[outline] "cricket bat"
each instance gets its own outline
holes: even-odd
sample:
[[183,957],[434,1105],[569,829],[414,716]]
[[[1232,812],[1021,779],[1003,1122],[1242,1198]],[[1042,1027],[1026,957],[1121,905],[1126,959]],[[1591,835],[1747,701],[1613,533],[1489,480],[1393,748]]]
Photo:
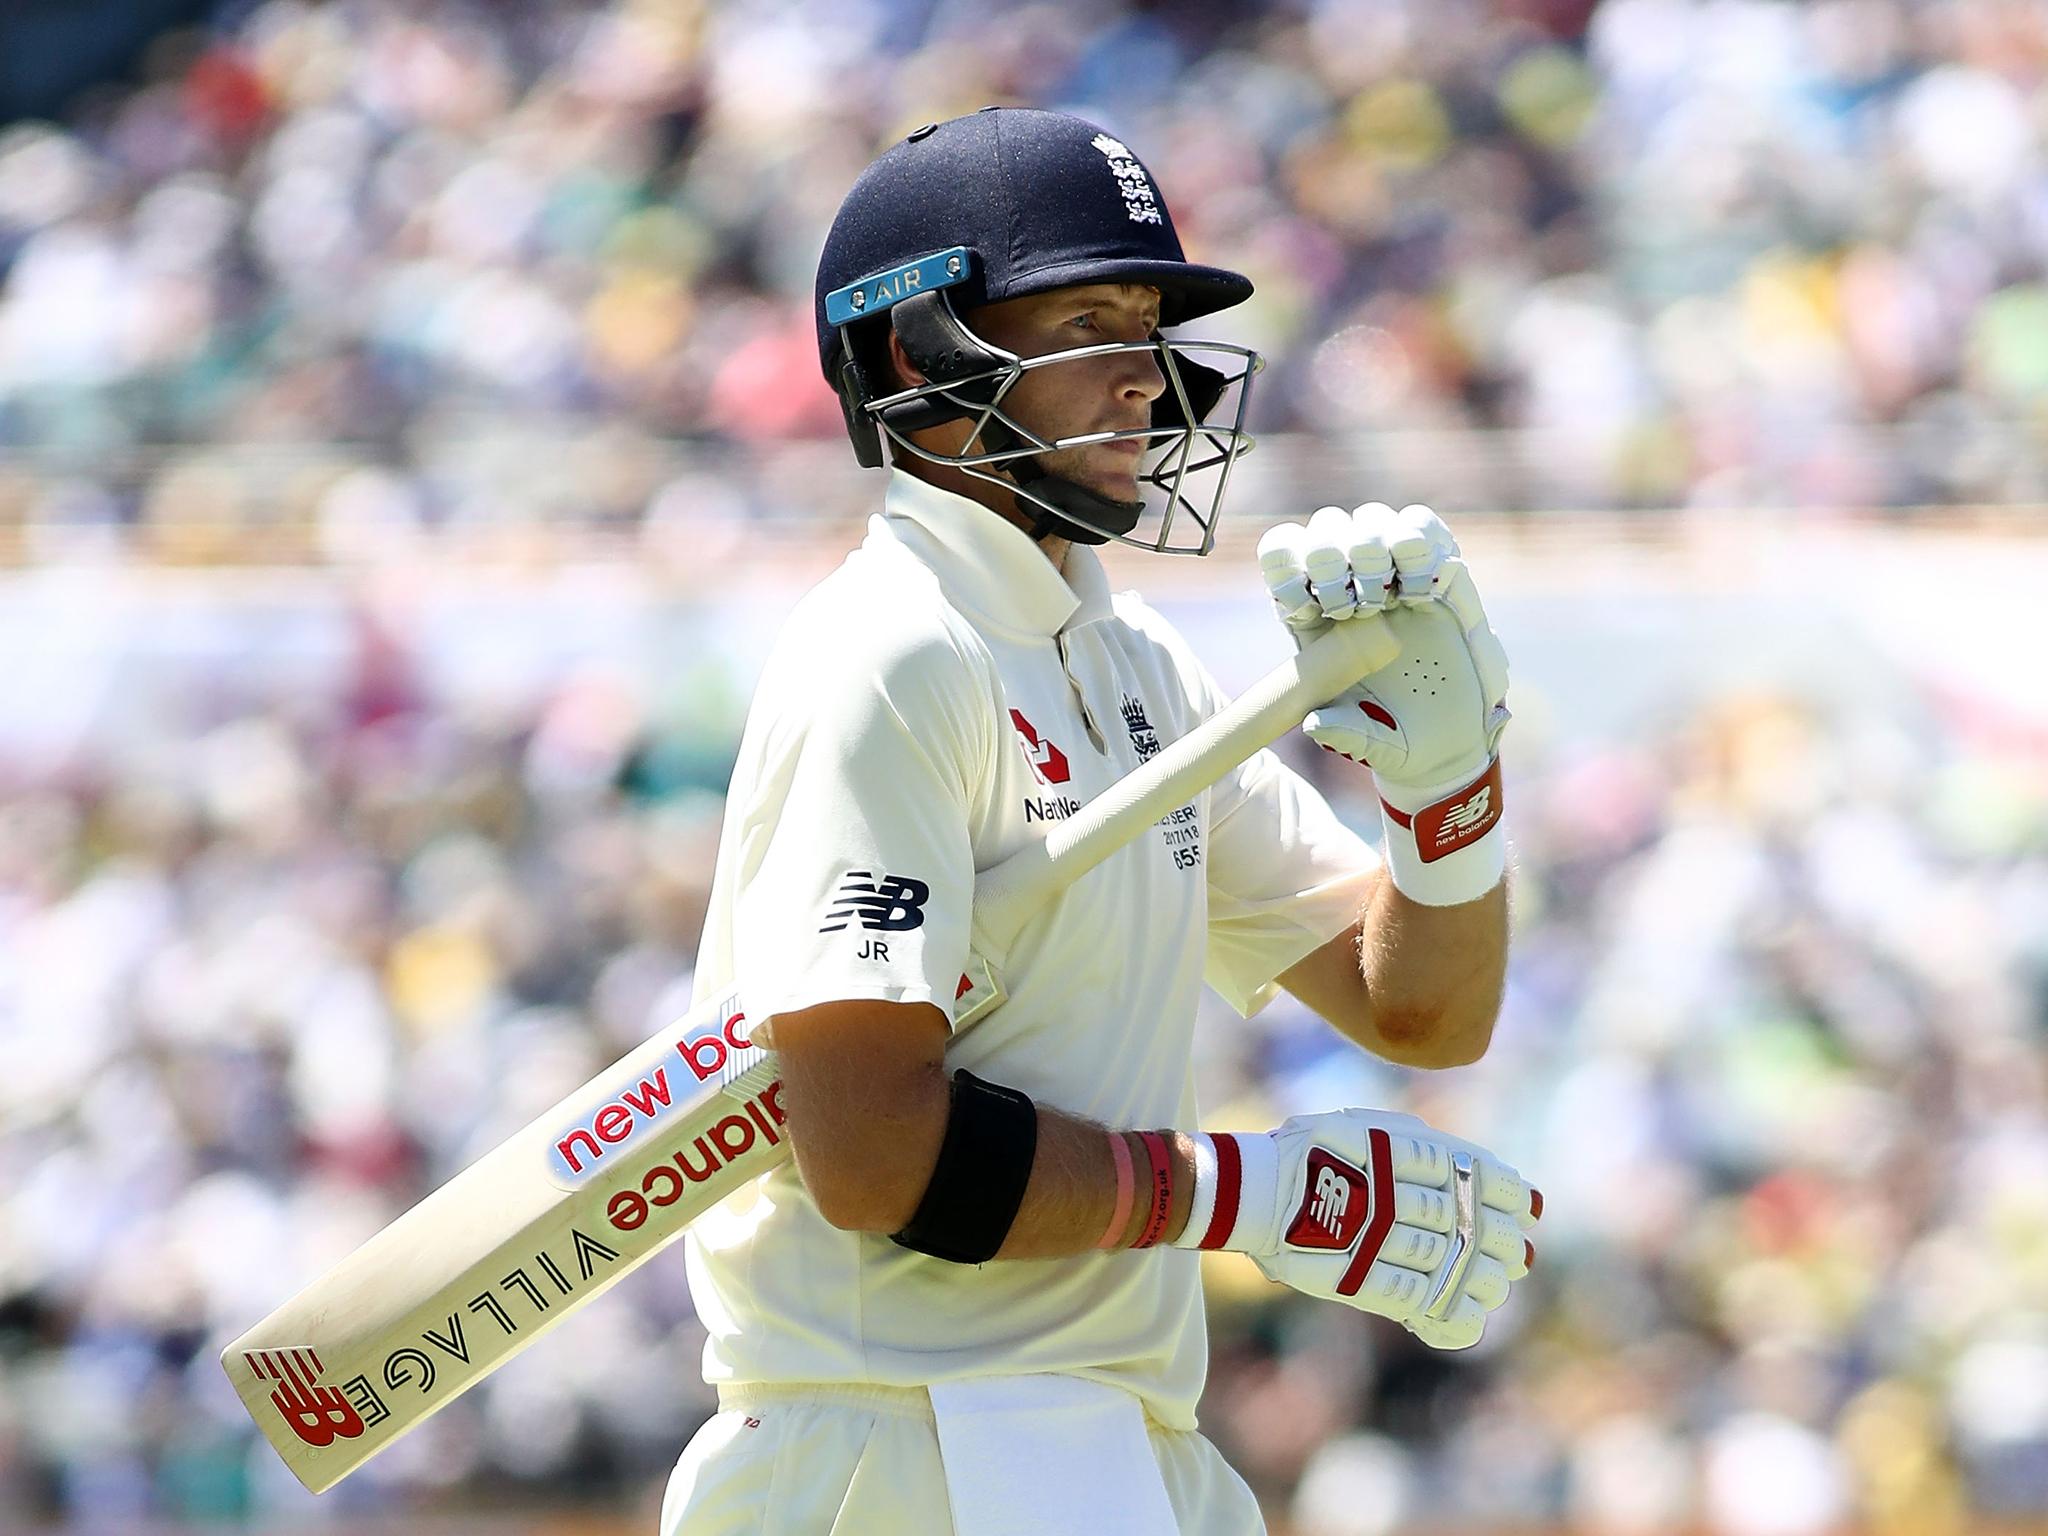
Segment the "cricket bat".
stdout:
[[[751,1039],[743,992],[705,1001],[472,1164],[233,1342],[220,1359],[244,1406],[289,1467],[312,1492],[323,1492],[669,1244],[703,1211],[790,1157],[774,1057]],[[1199,728],[1173,743],[1049,832],[977,877],[970,988],[955,1004],[955,1030],[970,1026],[1002,1003],[1001,963],[1024,924],[1058,891],[1298,723],[1307,712],[1393,659],[1398,643],[1376,615],[1338,624]]]

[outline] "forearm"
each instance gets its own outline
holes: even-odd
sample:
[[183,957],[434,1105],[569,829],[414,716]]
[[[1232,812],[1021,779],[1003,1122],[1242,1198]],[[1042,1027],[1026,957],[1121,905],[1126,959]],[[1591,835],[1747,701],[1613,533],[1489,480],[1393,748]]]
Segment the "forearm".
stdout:
[[[841,1001],[778,1017],[757,1036],[783,1053],[783,1103],[799,1178],[825,1220],[841,1229],[887,1234],[902,1231],[918,1211],[938,1165],[953,1109],[953,1082],[942,1055],[947,1031],[942,1013],[930,1006]],[[1109,1132],[1099,1125],[1040,1103],[1023,1198],[997,1258],[1041,1258],[1083,1253],[1100,1245],[1118,1201],[1118,1176]],[[1171,1203],[1163,1243],[1180,1234],[1192,1198],[1193,1146],[1187,1136],[1168,1131]],[[1133,1199],[1114,1246],[1129,1246],[1143,1231],[1149,1211],[1149,1160],[1135,1131],[1122,1131],[1133,1160]]]
[[1487,1048],[1502,995],[1508,940],[1506,880],[1478,899],[1450,906],[1428,906],[1405,897],[1389,878],[1378,880],[1361,916],[1358,964],[1367,1004],[1358,1028],[1345,1031],[1361,1044],[1396,1063],[1424,1067],[1456,1066],[1479,1060]]
[[[1040,1103],[1038,1109],[1037,1145],[1023,1203],[997,1257],[1003,1259],[1053,1258],[1087,1252],[1099,1245],[1116,1207],[1118,1180],[1110,1133],[1101,1126]],[[1172,1166],[1170,1215],[1159,1243],[1171,1242],[1184,1227],[1193,1191],[1193,1144],[1184,1133],[1164,1131]],[[1148,1160],[1135,1131],[1120,1131],[1133,1158],[1135,1194],[1114,1246],[1127,1248],[1142,1232],[1149,1212]]]

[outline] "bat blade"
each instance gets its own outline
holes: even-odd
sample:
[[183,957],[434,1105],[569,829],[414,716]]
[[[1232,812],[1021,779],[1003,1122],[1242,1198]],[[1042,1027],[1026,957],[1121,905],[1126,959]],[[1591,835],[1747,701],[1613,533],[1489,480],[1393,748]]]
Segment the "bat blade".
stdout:
[[[706,1209],[789,1158],[773,1055],[750,1042],[742,995],[697,1007],[458,1174],[228,1346],[221,1363],[259,1429],[309,1490],[324,1491],[671,1243]],[[956,1031],[997,1009],[1003,998],[999,959],[1027,919],[1057,891],[1296,724],[1311,709],[1393,658],[1394,640],[1376,617],[1342,623],[1219,713],[1096,798],[1043,842],[1034,842],[976,879],[973,993],[962,997]]]
[[322,1492],[671,1243],[705,1209],[788,1158],[773,1057],[747,1042],[744,1005],[730,997],[697,1011],[626,1057],[465,1169],[231,1344],[221,1360],[247,1411],[293,1472],[314,1492]]

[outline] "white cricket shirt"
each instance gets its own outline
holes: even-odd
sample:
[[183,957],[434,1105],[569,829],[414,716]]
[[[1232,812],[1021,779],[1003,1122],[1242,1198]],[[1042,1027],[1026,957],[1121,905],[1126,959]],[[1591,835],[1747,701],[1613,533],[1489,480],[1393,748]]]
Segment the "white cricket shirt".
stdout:
[[[695,983],[700,1001],[738,985],[755,1021],[829,1000],[867,998],[951,1006],[967,963],[973,878],[1220,708],[1223,696],[1177,632],[1132,593],[1112,595],[1094,552],[1074,545],[1061,574],[1023,532],[980,505],[898,471],[861,547],[800,601],[774,646],[751,706],[731,784]],[[1204,979],[1247,1016],[1271,997],[1275,976],[1354,922],[1377,856],[1300,776],[1264,751],[1073,884],[1024,928],[1001,973],[1009,1000],[951,1044],[947,1063],[1115,1128],[1197,1127],[1190,1038]],[[708,1332],[705,1372],[711,1382],[843,1382],[913,1385],[976,1374],[1057,1371],[1111,1381],[1140,1396],[1163,1425],[1190,1430],[1207,1363],[1196,1253],[1161,1249],[960,1267],[825,1223],[789,1163],[697,1221],[687,1237],[689,1283]]]

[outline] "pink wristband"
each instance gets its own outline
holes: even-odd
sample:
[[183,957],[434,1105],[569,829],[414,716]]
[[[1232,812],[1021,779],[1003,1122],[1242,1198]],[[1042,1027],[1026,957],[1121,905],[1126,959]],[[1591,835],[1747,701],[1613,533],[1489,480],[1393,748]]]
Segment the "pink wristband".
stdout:
[[1148,1158],[1148,1215],[1141,1231],[1132,1246],[1139,1249],[1151,1247],[1161,1239],[1169,1222],[1172,1191],[1172,1167],[1171,1156],[1164,1136],[1157,1132],[1143,1131],[1138,1133]]
[[1134,1177],[1133,1160],[1124,1134],[1112,1132],[1108,1136],[1116,1169],[1117,1191],[1114,1212],[1106,1231],[1095,1247],[1106,1250],[1117,1248],[1134,1202]]

